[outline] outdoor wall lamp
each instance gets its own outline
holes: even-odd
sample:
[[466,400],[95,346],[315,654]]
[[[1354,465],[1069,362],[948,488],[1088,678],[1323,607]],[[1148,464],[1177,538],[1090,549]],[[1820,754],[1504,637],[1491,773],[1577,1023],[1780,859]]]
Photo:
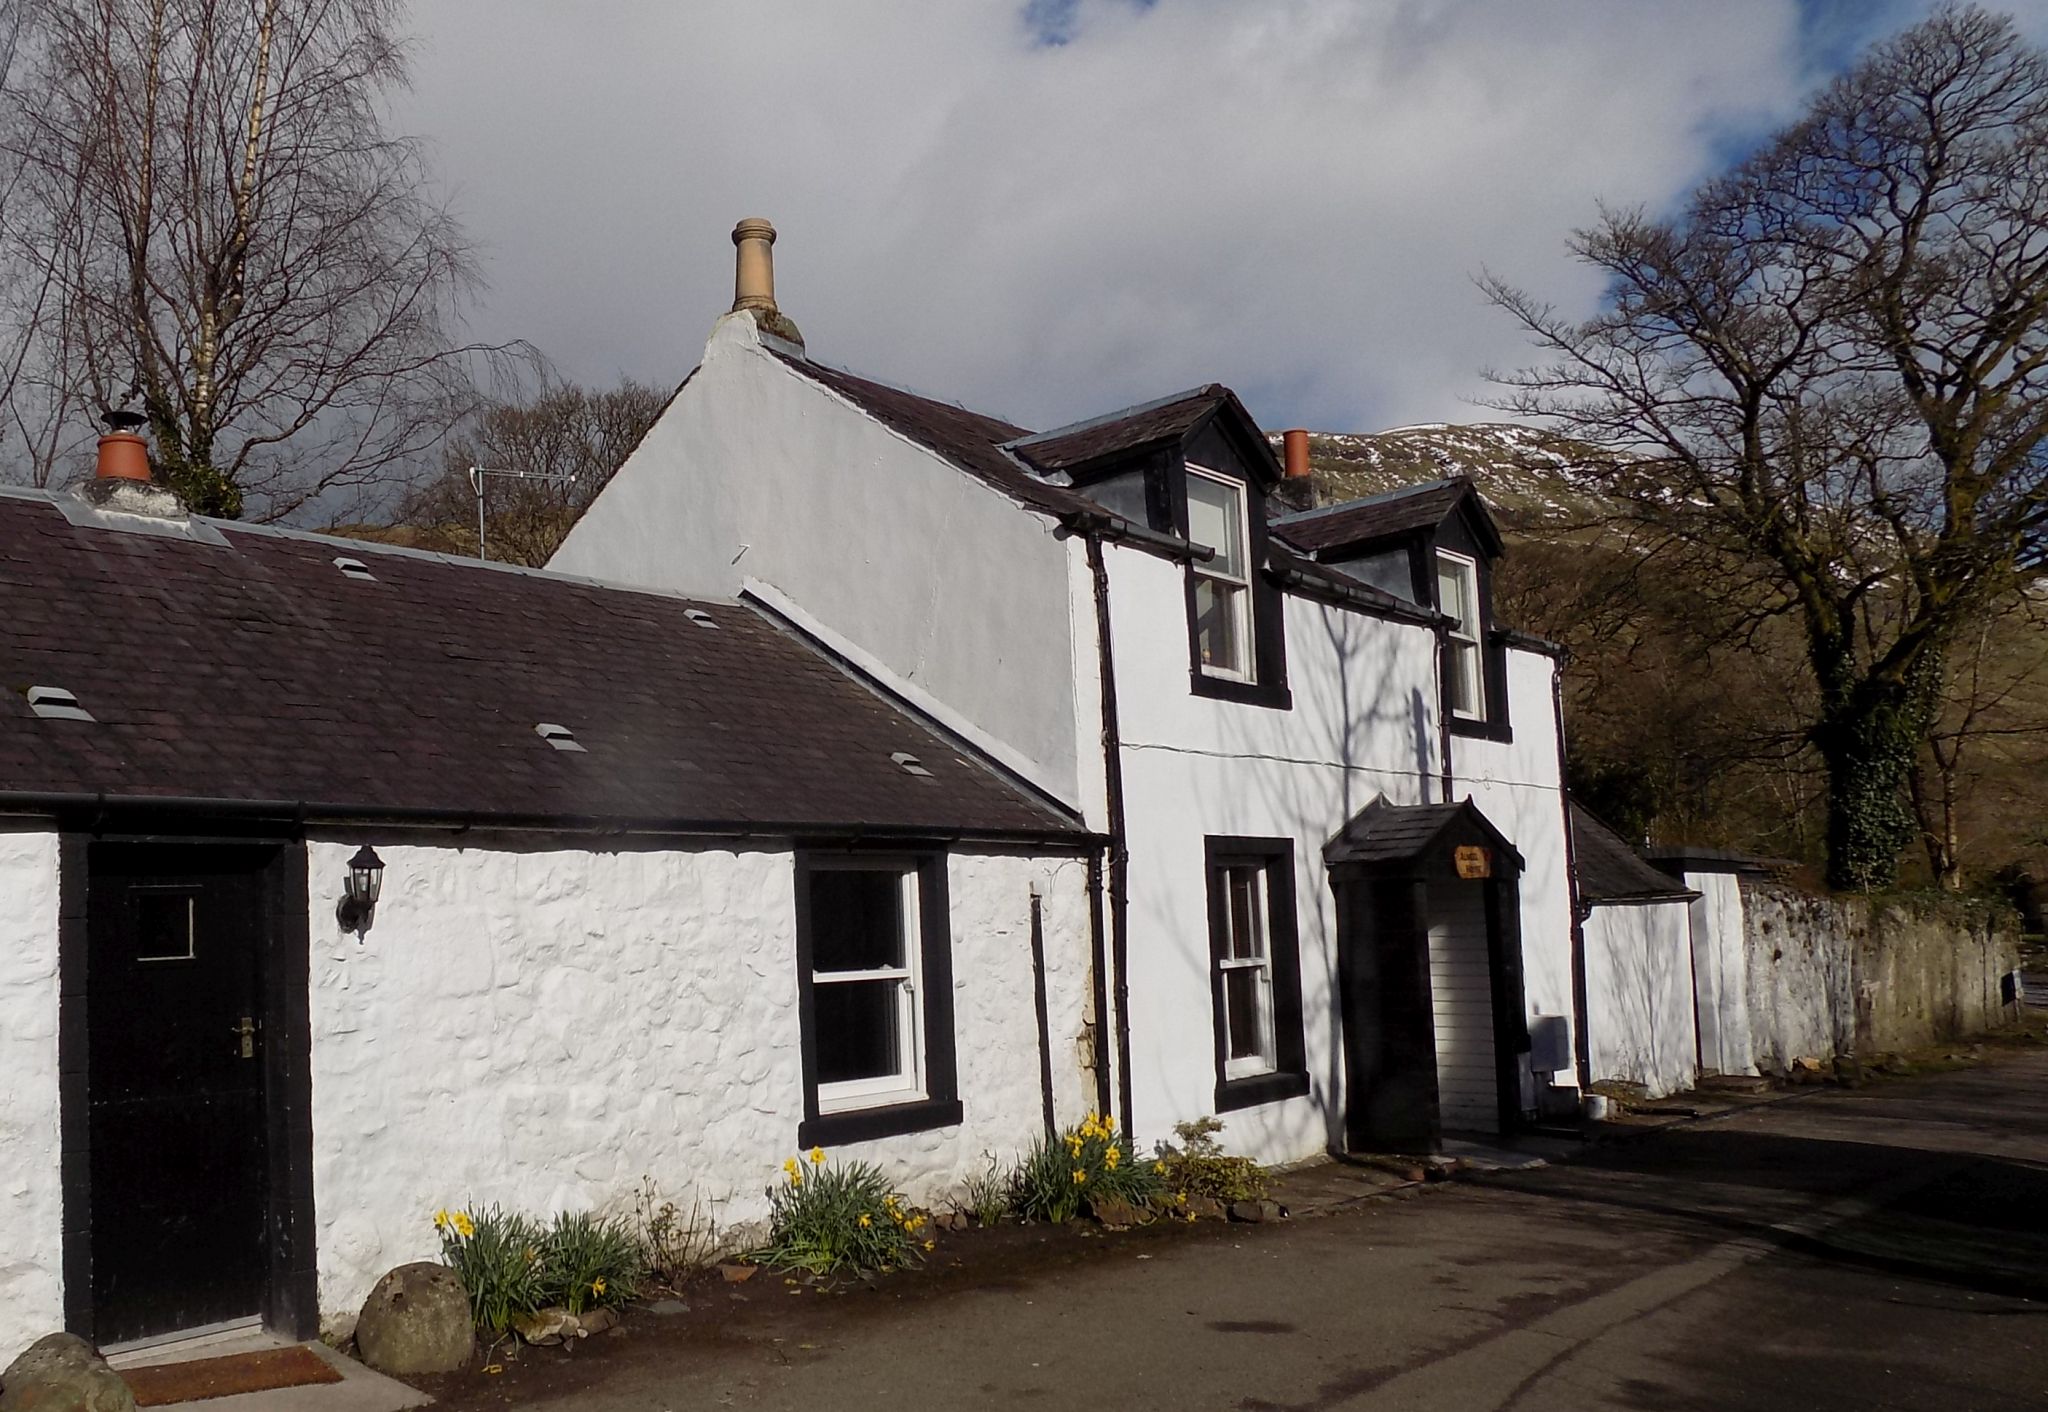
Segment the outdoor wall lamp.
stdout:
[[380,894],[384,864],[372,848],[365,844],[350,860],[348,881],[336,911],[337,919],[343,930],[355,933],[360,941],[372,923],[376,903]]

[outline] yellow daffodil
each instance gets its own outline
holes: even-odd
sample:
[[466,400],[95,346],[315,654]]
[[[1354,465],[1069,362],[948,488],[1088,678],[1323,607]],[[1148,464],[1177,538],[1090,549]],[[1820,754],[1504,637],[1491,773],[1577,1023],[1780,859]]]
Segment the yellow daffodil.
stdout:
[[1076,1169],[1071,1173],[1074,1184],[1081,1185],[1086,1183],[1087,1175],[1085,1171],[1081,1169]]
[[1112,1145],[1105,1151],[1104,1158],[1105,1165],[1110,1171],[1115,1171],[1120,1161],[1120,1149]]
[[444,1208],[435,1212],[433,1216],[433,1223],[437,1231],[445,1231],[449,1224],[449,1214]]
[[923,1249],[928,1252],[932,1251],[935,1247],[935,1240],[931,1239],[926,1239],[923,1244]]
[[809,1159],[813,1165],[822,1165],[826,1159],[825,1151],[819,1146],[814,1146],[809,1153]]
[[864,1229],[871,1226],[871,1216],[867,1213],[863,1212],[859,1217],[858,1222],[859,1226]]
[[799,1169],[796,1158],[786,1159],[782,1166],[786,1174],[793,1176],[797,1173]]
[[593,1280],[591,1288],[594,1296],[601,1296],[605,1293],[606,1287],[606,1280],[600,1276]]
[[473,1237],[475,1230],[474,1222],[466,1212],[455,1212],[450,1218],[450,1222],[459,1237],[466,1239]]

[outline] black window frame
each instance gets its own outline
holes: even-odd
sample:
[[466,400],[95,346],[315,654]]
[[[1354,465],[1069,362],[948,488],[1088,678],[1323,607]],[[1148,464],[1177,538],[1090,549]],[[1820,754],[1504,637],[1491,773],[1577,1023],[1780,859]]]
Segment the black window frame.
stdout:
[[1409,549],[1415,601],[1442,612],[1437,580],[1437,554],[1444,553],[1472,561],[1475,569],[1477,632],[1484,713],[1479,717],[1461,716],[1451,710],[1447,639],[1440,645],[1439,706],[1452,736],[1510,744],[1513,738],[1508,696],[1507,649],[1492,610],[1494,558],[1467,526],[1462,515],[1454,515],[1434,530],[1414,537]]
[[[1310,1092],[1300,978],[1300,953],[1295,887],[1295,841],[1288,838],[1212,836],[1205,838],[1205,874],[1209,928],[1209,972],[1211,988],[1215,1086],[1214,1111],[1220,1114],[1301,1096]],[[1225,878],[1229,868],[1255,866],[1265,873],[1267,946],[1271,975],[1275,1065],[1271,1072],[1238,1078],[1228,1076],[1223,965],[1227,946],[1228,906]]]
[[[885,850],[854,847],[804,849],[794,855],[796,946],[804,1115],[798,1127],[796,1145],[802,1148],[838,1146],[957,1125],[963,1121],[963,1105],[958,1097],[947,858],[945,851],[897,846]],[[863,865],[914,871],[918,884],[919,997],[925,1096],[914,1100],[822,1113],[819,1104],[814,997],[811,880],[816,872]]]

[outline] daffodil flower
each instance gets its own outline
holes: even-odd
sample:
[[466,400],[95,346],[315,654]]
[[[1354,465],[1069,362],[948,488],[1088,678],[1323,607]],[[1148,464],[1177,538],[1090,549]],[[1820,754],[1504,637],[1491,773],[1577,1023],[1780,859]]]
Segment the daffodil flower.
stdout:
[[808,1155],[813,1165],[822,1165],[826,1159],[826,1155],[821,1146],[814,1146]]
[[458,1236],[464,1239],[472,1238],[475,1233],[475,1228],[472,1218],[465,1212],[456,1212],[450,1217],[450,1221]]
[[861,1228],[868,1228],[872,1225],[871,1216],[867,1213],[863,1212],[859,1217],[858,1223]]
[[591,1288],[593,1295],[601,1296],[605,1293],[606,1287],[606,1280],[600,1276],[593,1280]]
[[1086,1171],[1080,1169],[1076,1169],[1071,1173],[1074,1184],[1079,1185],[1085,1184],[1087,1177]]

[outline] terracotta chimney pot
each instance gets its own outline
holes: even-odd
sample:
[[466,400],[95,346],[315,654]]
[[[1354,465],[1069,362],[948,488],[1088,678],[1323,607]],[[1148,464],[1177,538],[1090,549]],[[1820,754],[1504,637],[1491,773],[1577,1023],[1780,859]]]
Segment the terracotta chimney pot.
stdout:
[[152,479],[147,442],[144,437],[128,431],[111,431],[98,437],[96,479],[148,482]]
[[1313,474],[1310,460],[1309,431],[1297,428],[1283,431],[1284,475],[1289,481],[1306,480]]
[[747,218],[738,222],[732,233],[732,239],[737,249],[734,311],[744,310],[775,311],[777,307],[775,299],[772,247],[776,238],[775,229],[767,219]]

